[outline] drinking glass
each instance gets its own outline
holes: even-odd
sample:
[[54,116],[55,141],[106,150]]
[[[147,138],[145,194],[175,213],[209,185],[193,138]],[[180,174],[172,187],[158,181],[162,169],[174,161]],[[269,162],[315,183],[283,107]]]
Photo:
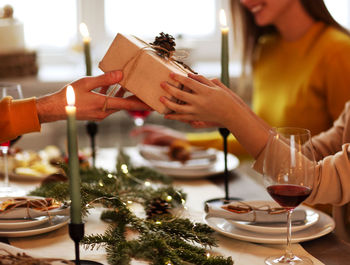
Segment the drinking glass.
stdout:
[[[0,196],[9,196],[24,195],[24,191],[21,190],[16,188],[11,187],[9,181],[9,165],[8,154],[11,143],[11,141],[5,141],[7,142],[0,143],[0,149],[2,153],[3,159],[3,167],[4,181],[3,186],[0,187]],[[10,96],[14,99],[22,99],[23,97],[22,91],[20,85],[16,83],[2,82],[0,82],[0,90],[2,98],[7,97],[5,96]],[[18,137],[14,140],[16,140],[20,137]],[[14,142],[13,140],[12,143]]]
[[316,163],[311,140],[311,135],[309,130],[300,128],[275,128],[271,130],[265,152],[265,157],[263,167],[263,174],[264,184],[271,197],[282,207],[287,211],[287,245],[284,255],[271,257],[266,258],[265,263],[270,265],[275,264],[286,264],[290,265],[301,264],[312,264],[312,261],[306,257],[294,255],[291,250],[291,217],[293,210],[309,196],[312,190],[314,181],[315,167]]

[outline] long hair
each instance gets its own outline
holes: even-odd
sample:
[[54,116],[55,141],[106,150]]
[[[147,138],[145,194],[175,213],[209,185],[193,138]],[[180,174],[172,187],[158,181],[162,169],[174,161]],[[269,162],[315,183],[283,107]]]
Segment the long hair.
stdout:
[[[239,0],[231,0],[231,11],[235,36],[234,35],[235,42],[240,48],[242,52],[241,59],[243,70],[243,75],[245,74],[246,70],[252,63],[254,52],[260,36],[271,33],[278,33],[276,27],[272,25],[268,26],[259,26],[255,23],[253,14],[241,4]],[[334,19],[329,12],[323,0],[300,0],[300,2],[307,13],[316,21],[321,21],[328,25],[332,26],[343,32],[349,34],[348,30],[347,30],[338,23]]]

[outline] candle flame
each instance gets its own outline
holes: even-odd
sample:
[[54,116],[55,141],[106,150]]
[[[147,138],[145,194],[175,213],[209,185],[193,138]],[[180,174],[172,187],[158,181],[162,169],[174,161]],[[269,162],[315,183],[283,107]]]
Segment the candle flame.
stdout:
[[220,9],[219,17],[221,26],[225,27],[227,26],[227,22],[225,13],[224,9]]
[[75,95],[73,87],[70,85],[69,85],[66,90],[66,96],[67,104],[70,106],[74,106],[75,104]]
[[86,24],[84,23],[80,23],[79,28],[80,32],[84,39],[85,38],[89,38],[89,32]]

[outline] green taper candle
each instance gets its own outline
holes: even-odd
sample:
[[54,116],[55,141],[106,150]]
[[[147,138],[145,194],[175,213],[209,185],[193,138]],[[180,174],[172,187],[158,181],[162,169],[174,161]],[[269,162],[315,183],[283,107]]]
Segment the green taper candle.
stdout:
[[71,203],[70,209],[70,213],[71,223],[76,224],[82,224],[81,209],[80,179],[79,166],[78,152],[77,135],[76,116],[75,97],[74,90],[72,86],[68,86],[66,90],[67,105],[65,108],[67,116],[67,126],[68,148],[69,177],[69,187]]
[[85,60],[86,70],[86,75],[91,77],[92,73],[91,54],[90,50],[90,46],[91,38],[90,38],[88,29],[85,23],[81,23],[80,26],[80,31],[83,37],[84,51]]
[[229,29],[227,26],[225,11],[221,8],[219,16],[220,14],[221,34],[222,38],[221,47],[221,82],[228,87],[230,87],[229,74],[229,50],[228,43],[229,45],[228,37]]

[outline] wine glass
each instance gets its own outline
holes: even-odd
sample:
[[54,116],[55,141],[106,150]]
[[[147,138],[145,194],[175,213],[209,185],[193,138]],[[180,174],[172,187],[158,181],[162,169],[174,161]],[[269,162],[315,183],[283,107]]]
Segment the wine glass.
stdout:
[[[21,190],[16,188],[16,189],[10,186],[9,179],[9,166],[8,153],[10,148],[11,142],[13,143],[17,140],[18,140],[20,136],[17,137],[17,138],[11,141],[8,141],[0,143],[0,151],[2,152],[3,160],[3,167],[4,181],[3,186],[0,187],[0,196],[15,196],[24,195],[24,191]],[[1,82],[0,85],[0,89],[2,97],[3,98],[7,96],[9,96],[13,98],[14,99],[21,99],[24,97],[23,96],[20,84],[7,82]]]
[[[144,110],[128,110],[127,113],[133,118],[134,124],[137,127],[142,127],[144,124],[145,120],[151,113],[150,111]],[[127,91],[125,91],[124,97],[130,96],[133,95],[131,92]]]
[[312,146],[310,130],[299,128],[275,128],[271,130],[265,152],[265,157],[263,167],[263,174],[264,184],[271,197],[281,206],[287,211],[287,246],[284,255],[279,257],[275,256],[266,258],[265,263],[270,265],[275,264],[286,264],[290,265],[301,264],[312,264],[310,258],[294,255],[291,250],[291,217],[293,210],[309,196],[313,188],[315,169],[315,159]]
[[128,111],[128,114],[133,118],[135,126],[139,127],[143,126],[146,118],[151,112],[149,111],[144,110],[140,110],[138,111]]

